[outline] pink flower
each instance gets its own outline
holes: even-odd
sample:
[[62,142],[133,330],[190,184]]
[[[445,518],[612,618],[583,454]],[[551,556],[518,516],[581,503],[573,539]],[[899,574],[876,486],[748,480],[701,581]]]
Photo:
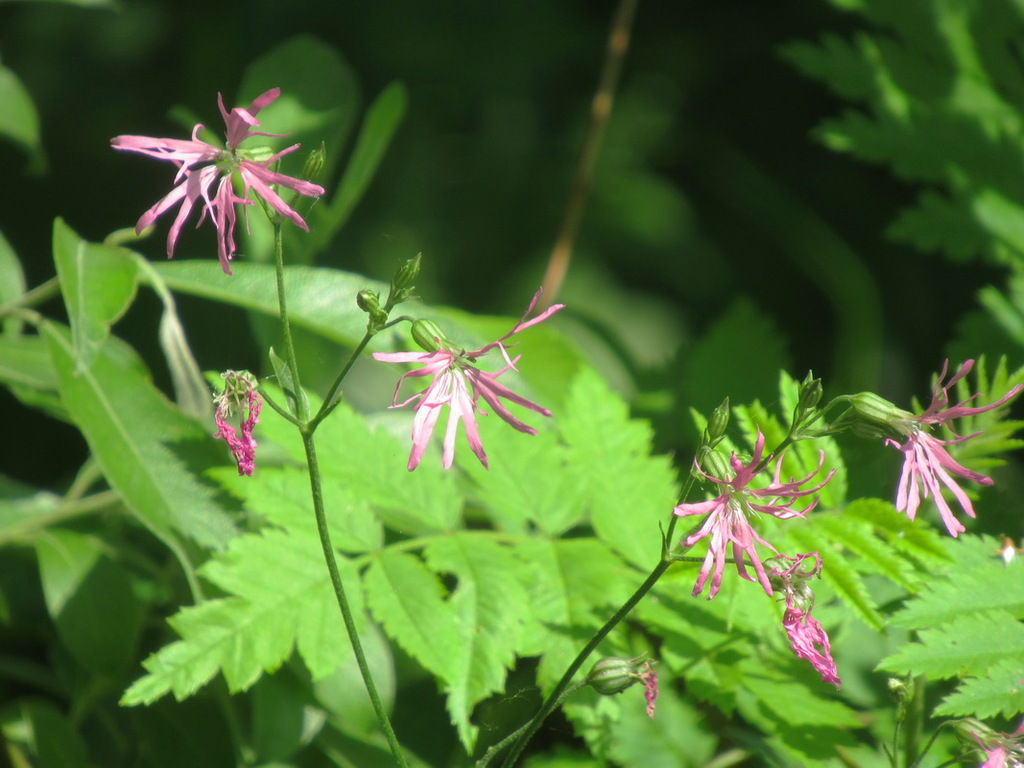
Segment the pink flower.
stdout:
[[1014,734],[986,733],[985,738],[979,737],[978,733],[972,733],[979,746],[984,752],[987,760],[978,768],[1024,768],[1024,722],[1023,720],[1016,730]]
[[646,713],[649,718],[654,719],[656,702],[658,695],[658,675],[653,669],[650,662],[647,662],[647,669],[638,675],[644,684],[644,692],[646,704]]
[[767,487],[758,489],[748,487],[759,471],[764,445],[764,437],[759,430],[751,461],[746,466],[733,452],[730,461],[734,475],[731,479],[711,477],[698,467],[698,471],[718,486],[720,493],[716,498],[702,502],[679,504],[673,513],[680,516],[707,515],[700,529],[686,538],[682,544],[690,548],[701,540],[710,536],[709,548],[692,594],[696,596],[701,593],[709,577],[713,574],[708,600],[713,598],[719,590],[727,556],[727,548],[731,543],[733,559],[742,578],[754,581],[746,571],[745,554],[757,575],[757,579],[769,596],[773,594],[768,577],[756,550],[757,542],[776,553],[774,547],[757,534],[749,520],[751,513],[760,512],[782,519],[801,517],[816,505],[817,499],[802,511],[793,510],[791,505],[795,499],[817,492],[831,479],[834,469],[817,487],[799,491],[799,487],[820,471],[825,453],[821,454],[818,468],[802,480],[780,483],[782,456],[777,459],[773,480]]
[[[172,256],[181,229],[197,203],[202,206],[198,226],[209,215],[217,230],[219,260],[226,274],[231,274],[230,262],[236,251],[234,232],[236,217],[235,205],[253,205],[255,201],[248,199],[253,189],[276,213],[308,231],[308,226],[299,214],[285,203],[274,188],[285,187],[305,196],[320,196],[325,190],[318,185],[272,171],[271,166],[281,157],[297,149],[297,144],[270,156],[264,151],[239,149],[239,145],[253,135],[279,136],[252,129],[260,124],[255,115],[280,96],[280,89],[274,88],[257,97],[247,109],[236,107],[229,112],[225,109],[222,96],[218,93],[218,102],[226,127],[226,149],[198,140],[201,123],[194,127],[191,140],[164,139],[123,135],[110,140],[115,149],[135,152],[174,163],[178,168],[173,189],[140,217],[135,230],[138,234],[171,208],[180,206],[168,235],[168,258]],[[244,190],[240,197],[235,193],[234,181],[237,176],[241,181]]]
[[[821,624],[810,615],[814,602],[814,596],[806,582],[811,578],[819,575],[822,567],[818,552],[791,557],[784,556],[777,561],[790,560],[787,567],[771,566],[770,571],[771,580],[783,593],[786,603],[782,624],[788,636],[793,650],[797,657],[809,661],[825,682],[831,683],[838,689],[841,683],[831,652],[828,636]],[[803,563],[811,559],[809,570]]]
[[[517,430],[532,435],[538,434],[535,429],[516,418],[502,402],[501,398],[549,417],[551,412],[516,394],[498,382],[498,377],[515,366],[520,357],[510,359],[503,342],[512,336],[545,320],[565,305],[556,304],[530,320],[526,320],[541,294],[538,289],[523,317],[511,331],[496,341],[473,351],[456,350],[436,335],[433,339],[436,350],[427,352],[373,353],[375,360],[396,363],[422,363],[422,367],[402,374],[396,387],[392,408],[402,407],[416,400],[412,432],[412,447],[407,469],[414,470],[420,462],[444,406],[450,409],[443,446],[443,465],[447,470],[453,463],[457,428],[460,421],[464,423],[469,446],[485,468],[489,465],[478,432],[476,413],[486,413],[477,406],[481,397],[500,418]],[[495,373],[481,371],[471,364],[494,348],[499,348],[507,365]],[[434,377],[426,389],[398,403],[399,389],[406,378],[427,377]]]
[[[214,398],[216,404],[215,421],[218,431],[213,437],[226,441],[238,468],[238,475],[252,476],[254,469],[254,461],[257,444],[252,434],[258,421],[262,406],[262,398],[257,391],[255,383],[248,373],[238,373],[230,370],[221,374],[225,381],[225,391]],[[236,413],[245,413],[245,418],[240,421],[241,439],[233,426],[226,420]]]
[[888,437],[884,442],[903,452],[905,458],[897,493],[896,508],[914,521],[922,497],[934,499],[948,532],[954,537],[966,530],[952,512],[942,493],[942,485],[950,490],[965,513],[972,518],[976,516],[970,499],[953,476],[971,480],[982,485],[993,485],[991,478],[966,468],[952,458],[943,446],[965,442],[981,433],[945,440],[933,436],[924,430],[932,426],[948,426],[953,419],[979,414],[1000,407],[1019,394],[1024,385],[1017,385],[996,402],[981,407],[966,407],[977,394],[950,408],[948,390],[972,370],[974,360],[967,360],[947,384],[943,384],[948,366],[947,359],[933,389],[933,396],[929,406],[921,415],[895,420],[891,424],[907,438],[902,444]]

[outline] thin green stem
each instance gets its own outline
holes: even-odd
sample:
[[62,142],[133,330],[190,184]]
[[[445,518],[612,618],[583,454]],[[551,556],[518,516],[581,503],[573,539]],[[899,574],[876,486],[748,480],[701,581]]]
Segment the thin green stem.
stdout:
[[305,423],[308,418],[308,406],[301,394],[301,385],[298,366],[287,309],[283,257],[282,222],[274,221],[274,241],[276,280],[283,339],[285,346],[285,358],[291,374],[296,414],[299,423]]
[[301,431],[309,471],[311,490],[318,533],[332,584],[354,654],[372,705],[398,765],[407,768],[407,764],[385,708],[380,698],[367,662],[337,565],[327,523],[314,438],[308,427]]
[[[497,755],[514,740],[521,735],[531,723],[527,723],[522,726],[489,748],[482,757],[476,764],[475,768],[486,768]],[[586,681],[580,681],[566,688],[566,689],[555,703],[555,707],[559,706],[570,696],[586,684]]]
[[529,741],[549,715],[556,709],[564,694],[571,684],[573,677],[589,656],[612,630],[624,619],[657,582],[674,561],[662,558],[643,583],[592,638],[569,666],[547,699],[516,741],[501,767],[512,768]]
[[374,332],[368,330],[360,342],[353,350],[349,358],[332,384],[316,415],[309,422],[310,432],[314,431],[322,421],[333,409],[343,381],[356,361],[374,336]]
[[[326,517],[319,466],[314,437],[315,425],[325,416],[323,407],[315,420],[309,420],[308,403],[302,394],[298,365],[287,312],[282,237],[282,222],[275,220],[275,267],[280,316],[284,341],[286,363],[291,375],[296,414],[290,421],[297,424],[305,452],[315,519],[325,561],[337,601],[354,655],[371,702],[398,766],[408,768],[407,764],[385,708],[380,698],[361,643],[352,611],[338,567]],[[324,403],[328,403],[356,358],[374,334],[368,332],[332,388],[331,395]],[[271,405],[280,411],[279,406]]]

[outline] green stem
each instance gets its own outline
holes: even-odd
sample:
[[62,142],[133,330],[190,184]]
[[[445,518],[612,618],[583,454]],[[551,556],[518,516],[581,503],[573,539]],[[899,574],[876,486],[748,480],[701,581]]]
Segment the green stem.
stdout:
[[[313,505],[317,528],[327,569],[353,652],[371,702],[397,764],[402,768],[408,767],[388,715],[377,690],[360,640],[352,611],[342,582],[328,528],[321,483],[321,477],[313,433],[316,425],[323,416],[323,407],[317,419],[309,420],[308,405],[302,394],[297,361],[287,311],[283,261],[282,222],[274,222],[275,234],[275,261],[278,297],[286,361],[291,374],[298,427],[306,456]],[[332,396],[351,365],[372,336],[370,332],[357,349],[332,389]]]
[[368,694],[382,729],[398,765],[407,768],[407,764],[385,708],[378,693],[361,644],[357,629],[336,562],[328,528],[322,494],[318,462],[313,434],[308,426],[300,431],[307,459],[316,523],[326,563],[337,600],[354,654]]
[[315,430],[323,419],[332,411],[336,404],[335,400],[340,392],[341,384],[358,358],[376,333],[368,330],[362,339],[352,352],[349,358],[331,386],[317,413],[309,422],[309,427],[311,432]]
[[545,719],[556,709],[570,685],[573,677],[589,656],[612,630],[622,621],[651,589],[674,561],[663,557],[644,582],[591,639],[570,665],[533,719],[527,725],[502,764],[502,768],[512,768],[528,742],[540,727]]
[[282,327],[283,340],[285,345],[285,358],[291,374],[296,414],[299,423],[305,423],[308,418],[308,411],[306,402],[301,393],[301,386],[298,367],[287,309],[284,273],[282,229],[282,221],[275,221],[274,226],[275,269],[280,316]]

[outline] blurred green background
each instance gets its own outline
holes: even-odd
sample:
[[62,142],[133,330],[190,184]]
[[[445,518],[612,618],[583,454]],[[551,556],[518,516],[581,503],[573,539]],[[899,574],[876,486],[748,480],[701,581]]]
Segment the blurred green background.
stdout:
[[[843,102],[781,58],[781,45],[862,28],[864,20],[819,1],[776,2],[729,0],[711,3],[642,2],[562,300],[569,304],[580,338],[601,349],[610,377],[658,427],[661,448],[683,450],[691,437],[687,408],[707,410],[728,394],[734,402],[775,396],[778,363],[800,378],[808,369],[825,378],[826,394],[872,388],[904,405],[925,390],[964,314],[976,307],[978,288],[1002,280],[1003,270],[977,262],[955,264],[888,240],[884,231],[915,191],[882,169],[826,149],[810,136],[817,123],[844,110]],[[422,250],[426,260],[419,291],[425,300],[485,313],[518,314],[540,281],[564,210],[616,3],[555,0],[423,3],[394,0],[367,3],[164,1],[96,7],[44,2],[0,2],[0,57],[33,94],[41,119],[45,164],[33,165],[15,145],[0,142],[0,227],[22,259],[32,285],[53,276],[49,239],[55,215],[93,241],[133,222],[168,189],[168,167],[111,152],[108,140],[121,133],[186,137],[168,111],[179,105],[219,132],[216,92],[231,106],[246,65],[294,34],[314,35],[343,54],[358,81],[363,108],[389,83],[402,80],[409,92],[409,109],[369,191],[318,263],[387,280],[397,263]],[[29,429],[51,442],[52,463],[25,465],[21,448],[9,441],[0,463],[14,478],[57,486],[77,467],[86,450],[76,431],[30,412],[5,393],[0,401],[6,429]],[[182,311],[202,368],[261,366],[245,317],[184,297]],[[142,349],[154,349],[156,300],[144,295],[117,331]],[[210,258],[215,252],[207,227],[183,234],[179,258]],[[139,249],[156,260],[164,258],[165,221]],[[715,334],[747,336],[750,348],[714,345]],[[717,387],[716,365],[732,369]]]

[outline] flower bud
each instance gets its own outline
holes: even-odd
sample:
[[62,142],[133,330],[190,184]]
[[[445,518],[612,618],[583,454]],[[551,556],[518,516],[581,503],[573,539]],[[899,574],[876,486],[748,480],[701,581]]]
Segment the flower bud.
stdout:
[[601,659],[594,664],[587,678],[587,684],[591,685],[600,695],[613,695],[621,692],[638,683],[636,659],[628,659],[623,657],[609,656]]
[[905,437],[913,420],[913,414],[899,408],[887,400],[871,392],[864,392],[846,397],[854,416],[850,424],[851,430],[859,436],[874,439],[889,437]]
[[315,182],[320,175],[325,165],[327,152],[325,142],[321,142],[320,147],[309,154],[306,160],[299,178],[312,182]]
[[432,321],[423,319],[420,319],[413,322],[411,331],[414,341],[423,349],[428,352],[435,352],[443,345],[447,344],[447,339],[437,324]]
[[701,457],[700,461],[701,467],[708,476],[722,480],[727,480],[733,473],[728,460],[721,452],[710,450]]
[[912,677],[908,675],[906,678],[888,678],[887,685],[890,695],[896,707],[896,717],[897,721],[901,721],[905,719],[908,711],[909,704],[913,699],[915,692],[915,685]]
[[823,387],[820,379],[811,379],[812,374],[809,371],[804,381],[800,384],[798,403],[797,407],[798,413],[804,413],[816,407],[821,400],[823,395]]
[[396,305],[409,299],[415,288],[414,284],[420,271],[422,254],[417,254],[414,258],[407,260],[396,272],[391,282],[389,300],[392,306]]
[[357,305],[363,312],[372,313],[379,310],[379,295],[374,291],[367,289],[363,289],[358,292],[356,298]]
[[729,422],[730,414],[730,406],[729,399],[727,396],[720,405],[714,409],[708,421],[706,428],[707,440],[708,444],[712,447],[720,441],[724,434]]

